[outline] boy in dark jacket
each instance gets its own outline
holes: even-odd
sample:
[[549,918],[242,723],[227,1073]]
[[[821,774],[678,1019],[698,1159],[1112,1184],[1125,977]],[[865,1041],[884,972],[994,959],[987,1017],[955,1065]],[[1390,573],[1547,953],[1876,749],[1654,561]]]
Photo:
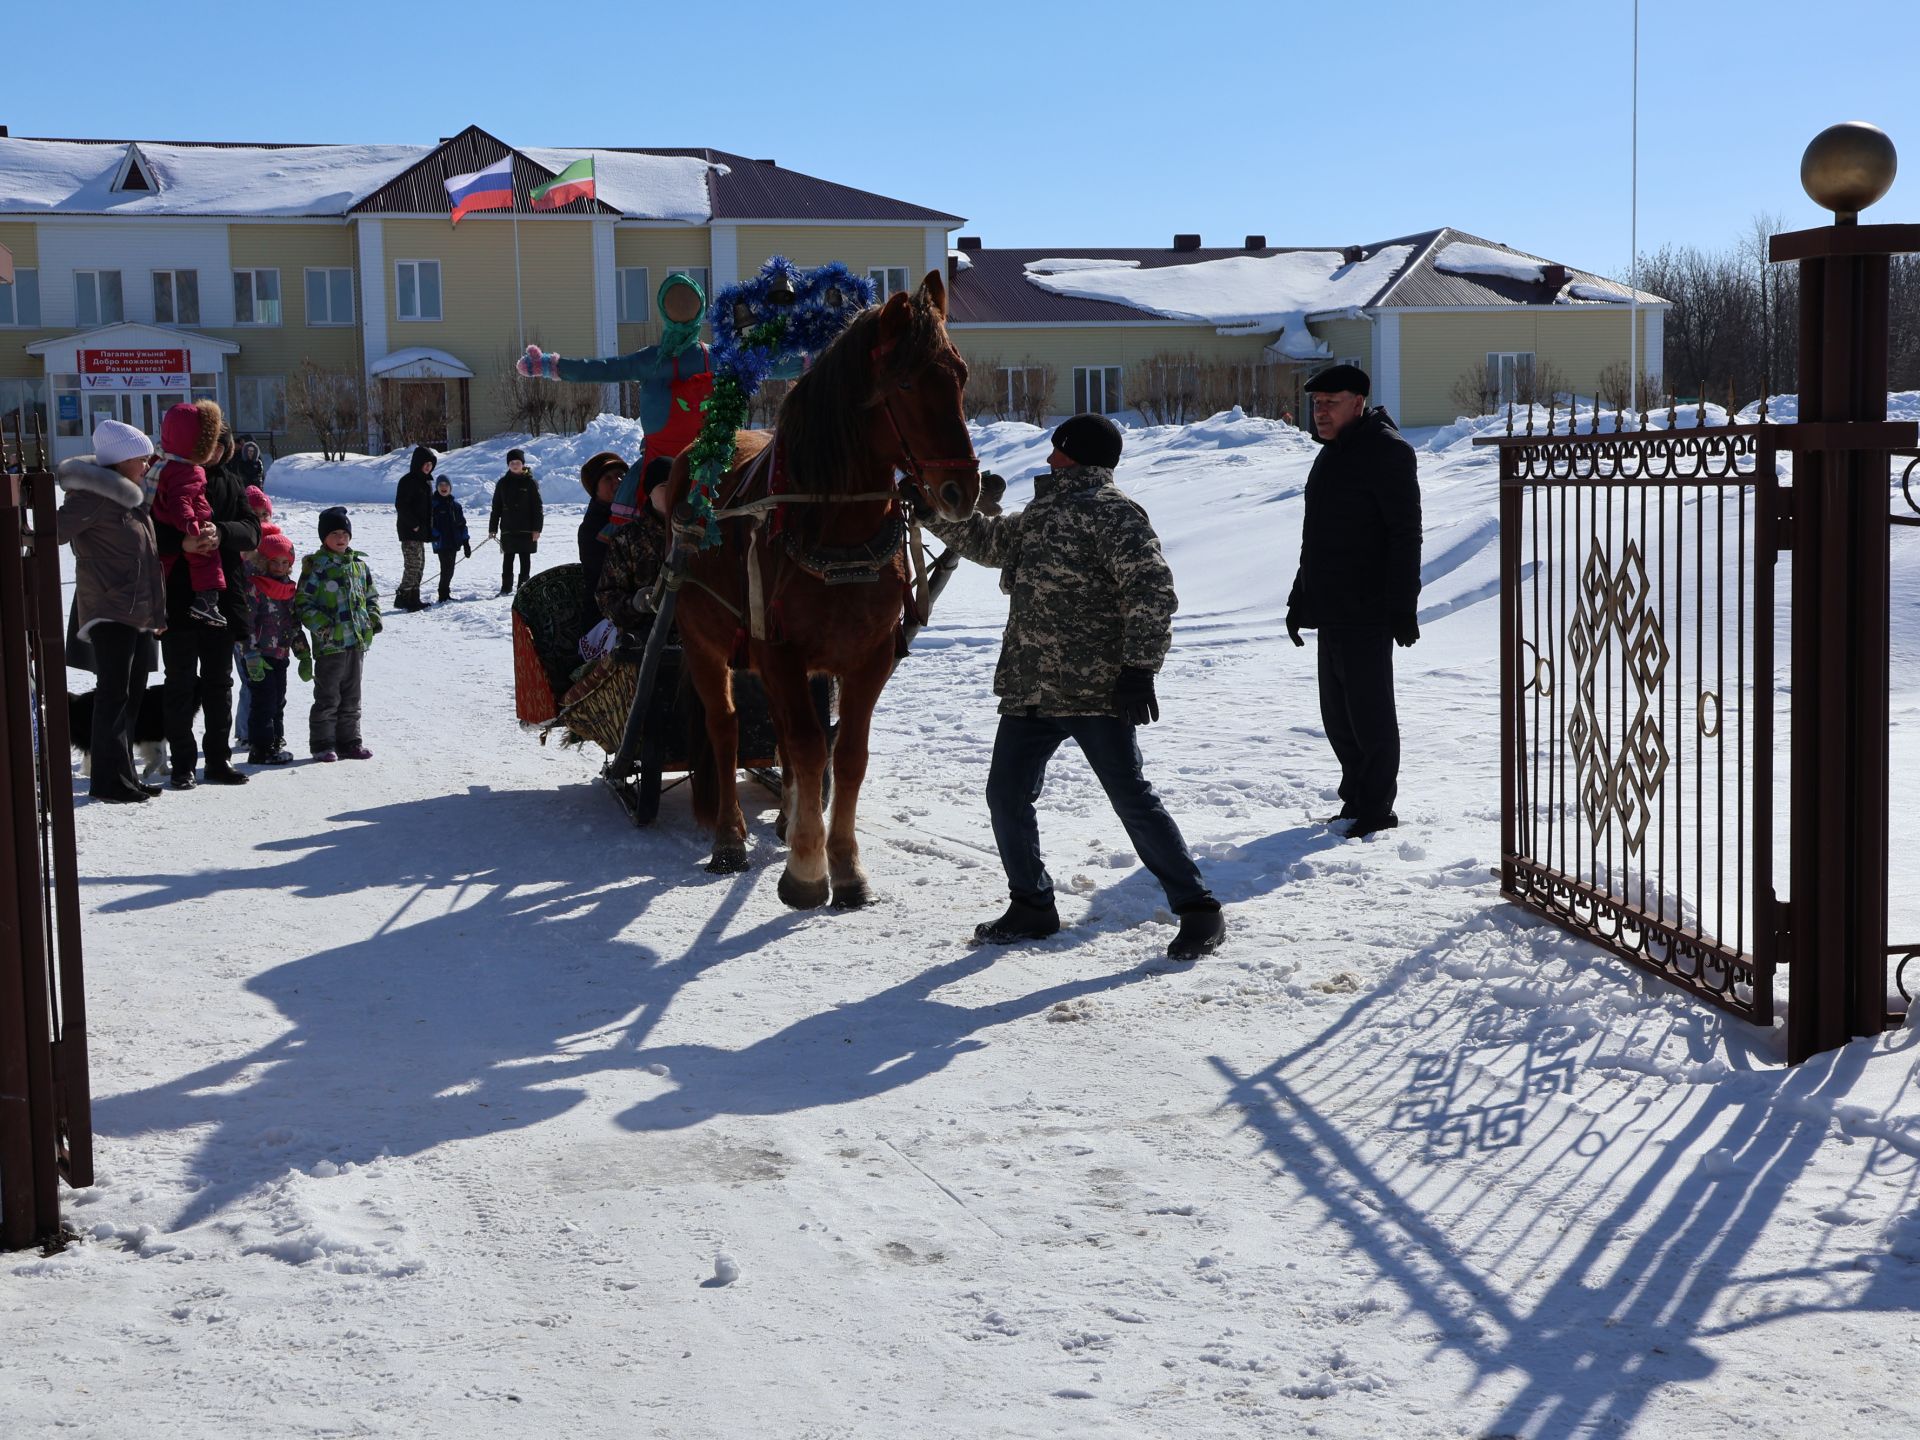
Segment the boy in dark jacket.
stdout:
[[322,762],[372,758],[361,737],[361,686],[365,653],[382,627],[376,585],[363,555],[351,548],[352,527],[346,508],[337,506],[321,512],[318,525],[323,547],[305,559],[294,603],[294,615],[311,633],[315,660],[314,699],[310,715],[310,750]]
[[1123,440],[1112,420],[1088,413],[1069,420],[1054,433],[1049,475],[1038,478],[1032,503],[1016,514],[952,522],[929,516],[924,523],[964,557],[1000,570],[1011,607],[994,684],[1002,712],[987,784],[987,803],[1011,898],[1006,913],[975,928],[975,942],[1001,944],[1053,935],[1060,927],[1051,881],[1042,859],[1034,807],[1052,754],[1069,738],[1076,742],[1104,789],[1143,863],[1161,884],[1181,925],[1167,952],[1175,960],[1193,960],[1217,948],[1225,934],[1223,917],[1175,823],[1144,776],[1135,730],[1160,718],[1152,680],[1168,649],[1178,597],[1147,513],[1112,483]]
[[426,545],[432,538],[432,474],[438,459],[431,449],[420,445],[414,450],[409,471],[398,483],[395,494],[396,524],[403,557],[403,573],[395,595],[396,608],[410,612],[426,608],[419,593],[424,571]]
[[432,543],[439,561],[439,577],[438,600],[444,602],[449,601],[451,579],[459,556],[463,551],[468,558],[472,555],[469,531],[463,508],[453,495],[450,479],[442,477],[437,481],[431,508],[431,525]]
[[299,656],[303,671],[310,676],[310,649],[292,608],[297,586],[291,578],[295,549],[291,540],[275,526],[261,539],[249,577],[251,641],[243,656],[249,707],[249,764],[284,765],[294,758],[284,745],[284,715],[290,657]]
[[536,479],[526,465],[523,450],[513,448],[507,455],[508,472],[496,483],[490,514],[489,535],[498,537],[502,556],[502,574],[501,595],[512,594],[515,587],[513,573],[515,556],[519,561],[519,583],[525,583],[530,573],[530,558],[537,548],[544,521],[542,498]]

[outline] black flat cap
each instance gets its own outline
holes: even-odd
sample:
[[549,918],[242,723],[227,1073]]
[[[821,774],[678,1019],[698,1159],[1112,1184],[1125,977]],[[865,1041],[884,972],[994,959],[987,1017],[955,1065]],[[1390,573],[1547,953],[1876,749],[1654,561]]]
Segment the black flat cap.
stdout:
[[1304,388],[1307,393],[1324,392],[1350,392],[1363,397],[1370,395],[1370,378],[1366,372],[1357,366],[1349,364],[1337,364],[1319,372],[1309,379]]

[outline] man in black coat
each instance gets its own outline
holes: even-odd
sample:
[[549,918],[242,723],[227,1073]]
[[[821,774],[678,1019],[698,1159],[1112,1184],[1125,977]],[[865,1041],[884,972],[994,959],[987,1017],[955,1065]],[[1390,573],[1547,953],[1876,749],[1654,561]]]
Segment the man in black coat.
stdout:
[[155,527],[161,556],[218,551],[226,582],[218,604],[225,628],[210,627],[191,617],[194,596],[187,564],[174,564],[166,582],[167,629],[161,640],[165,676],[163,699],[172,788],[179,790],[195,788],[194,769],[200,754],[192,730],[196,710],[204,715],[205,780],[217,784],[244,784],[248,778],[231,765],[232,690],[234,678],[234,646],[250,639],[248,584],[242,553],[257,549],[261,538],[260,522],[246,506],[244,482],[229,466],[234,452],[231,434],[225,434],[220,455],[206,467],[206,497],[212,513],[207,532],[189,539],[169,525]]
[[409,471],[398,483],[395,494],[396,523],[403,557],[403,572],[395,597],[395,607],[407,611],[417,611],[426,607],[419,594],[424,572],[426,549],[433,539],[432,511],[433,489],[432,473],[438,458],[431,449],[420,445],[414,450]]
[[1309,380],[1314,437],[1324,446],[1307,479],[1299,569],[1288,600],[1286,626],[1295,646],[1304,645],[1301,629],[1317,629],[1320,704],[1324,728],[1342,768],[1339,820],[1352,820],[1346,834],[1358,839],[1398,824],[1395,806],[1400,747],[1393,687],[1392,646],[1411,647],[1419,638],[1416,607],[1420,585],[1421,513],[1415,453],[1383,409],[1369,406],[1370,378],[1356,365],[1335,365]]

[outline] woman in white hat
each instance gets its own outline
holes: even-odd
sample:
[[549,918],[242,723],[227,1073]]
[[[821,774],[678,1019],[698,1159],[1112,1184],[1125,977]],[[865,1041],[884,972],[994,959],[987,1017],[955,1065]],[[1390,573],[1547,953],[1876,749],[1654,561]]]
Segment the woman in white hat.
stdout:
[[93,647],[97,680],[90,745],[90,794],[106,803],[142,803],[160,791],[139,781],[131,746],[133,725],[146,687],[153,638],[165,625],[163,580],[149,508],[152,490],[144,483],[154,455],[149,437],[133,426],[112,419],[101,421],[93,435],[94,453],[62,462],[56,477],[66,496],[58,513],[59,541],[72,545],[76,562],[75,620],[78,635]]

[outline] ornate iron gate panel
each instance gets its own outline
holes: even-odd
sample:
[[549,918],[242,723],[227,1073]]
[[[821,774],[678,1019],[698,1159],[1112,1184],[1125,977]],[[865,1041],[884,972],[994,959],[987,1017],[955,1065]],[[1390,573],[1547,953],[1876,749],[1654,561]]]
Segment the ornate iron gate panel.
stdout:
[[1508,435],[1488,441],[1500,451],[1503,894],[1656,975],[1757,1023],[1771,1023],[1779,926],[1772,853],[1774,589],[1782,495],[1767,425],[1671,428],[1661,430]]
[[94,1183],[80,940],[80,917],[65,692],[64,611],[61,598],[54,487],[43,433],[24,437],[17,428],[0,436],[0,1250],[58,1241],[60,1180],[79,1188]]

